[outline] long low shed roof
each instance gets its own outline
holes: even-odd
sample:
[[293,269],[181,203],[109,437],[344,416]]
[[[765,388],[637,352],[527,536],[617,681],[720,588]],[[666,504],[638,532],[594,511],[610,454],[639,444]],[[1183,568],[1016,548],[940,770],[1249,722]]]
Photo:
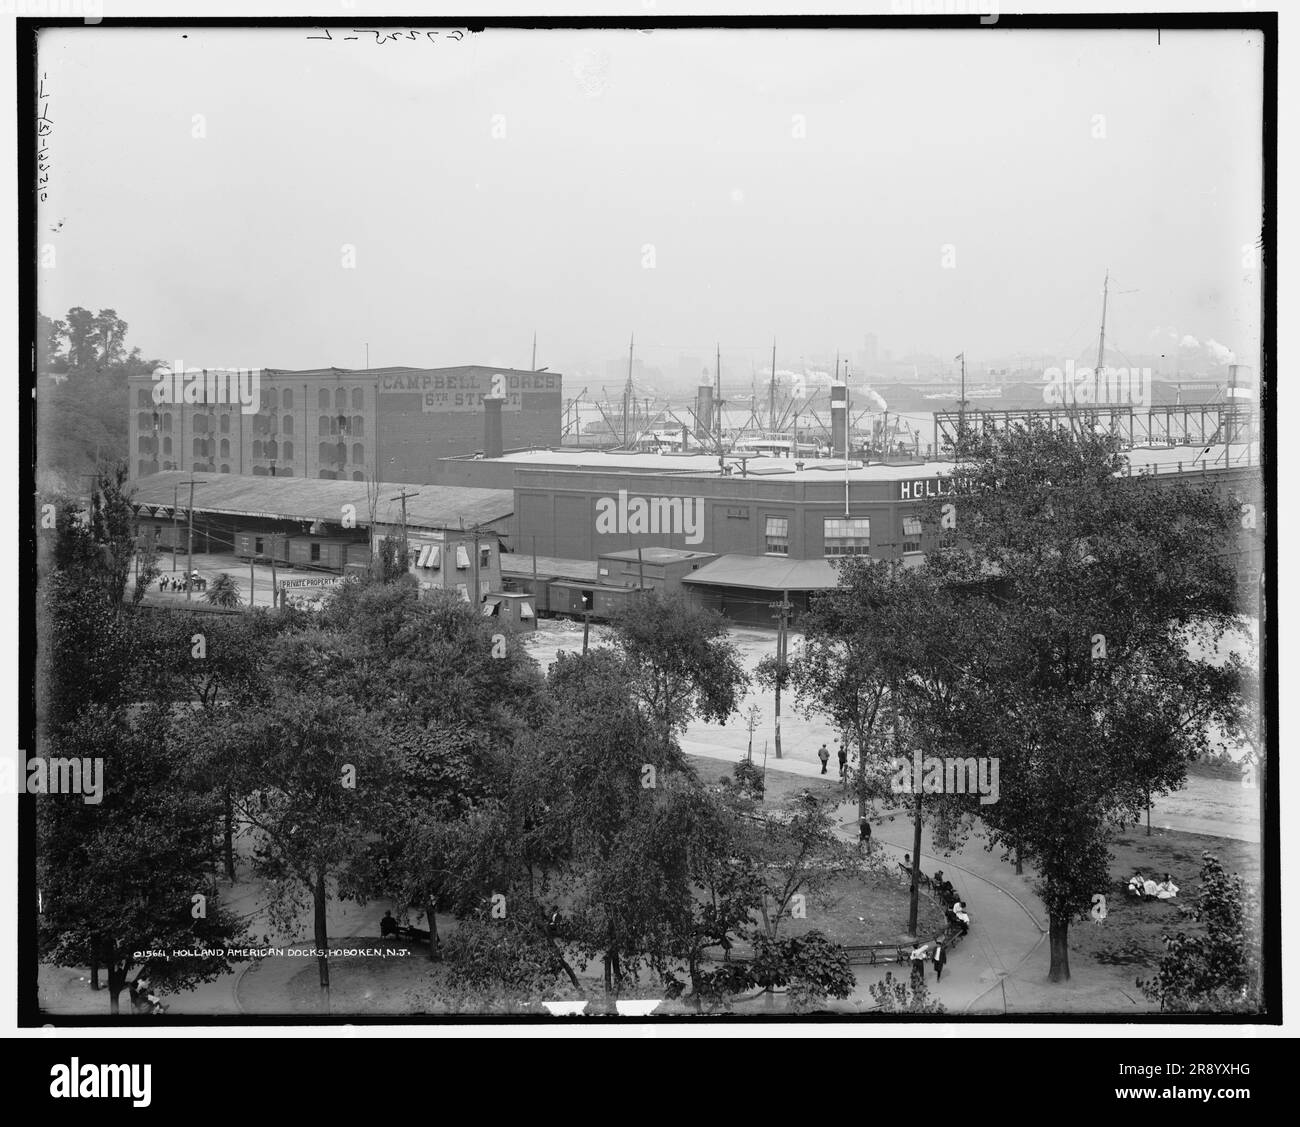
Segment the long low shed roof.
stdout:
[[[318,479],[227,474],[198,474],[194,479],[203,481],[194,491],[194,511],[270,519],[340,521],[346,504],[354,506],[358,527],[370,525],[370,505],[366,482]],[[455,527],[463,520],[466,525],[483,524],[509,517],[515,508],[511,490],[383,482],[379,483],[375,523],[401,523],[403,510],[397,496],[406,492],[406,519],[408,526]],[[178,485],[180,508],[187,507],[191,474],[184,471],[165,471],[131,480],[133,504],[171,508]]]
[[779,591],[787,590],[798,591],[827,589],[838,586],[838,574],[834,566],[825,559],[791,559],[773,556],[751,556],[736,554],[724,555],[682,578],[683,583]]

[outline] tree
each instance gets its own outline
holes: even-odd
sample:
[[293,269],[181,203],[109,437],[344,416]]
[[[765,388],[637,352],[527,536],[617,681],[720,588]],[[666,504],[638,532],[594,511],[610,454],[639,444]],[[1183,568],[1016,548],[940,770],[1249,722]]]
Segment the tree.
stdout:
[[1227,728],[1238,706],[1236,661],[1216,666],[1196,657],[1187,643],[1190,631],[1214,644],[1237,620],[1235,576],[1225,554],[1235,548],[1235,505],[1209,485],[1129,476],[1116,439],[1037,424],[964,439],[964,463],[950,493],[931,502],[926,520],[941,536],[928,565],[941,584],[977,593],[990,613],[971,618],[969,643],[984,649],[981,676],[962,682],[961,732],[952,734],[1000,761],[1001,798],[980,811],[994,842],[1036,863],[1050,927],[1051,981],[1068,980],[1068,928],[1090,908],[1092,895],[1108,884],[1108,839],[1116,823],[1136,821],[1151,795],[1180,785],[1187,763],[1205,746],[1211,725]]
[[[231,969],[223,948],[242,939],[242,927],[217,904],[209,870],[214,857],[209,827],[215,813],[209,795],[195,787],[175,724],[167,709],[110,709],[94,703],[81,711],[77,724],[50,739],[47,762],[68,757],[100,762],[101,800],[88,803],[82,794],[37,794],[37,876],[43,899],[38,924],[42,956],[56,964],[106,969],[111,1013],[119,1013],[119,996],[132,969],[148,967],[151,981],[159,988],[178,990],[211,980]],[[202,951],[197,955],[171,955],[181,949]]]
[[857,985],[846,950],[819,931],[812,931],[800,936],[781,940],[761,936],[757,939],[755,958],[749,971],[754,985],[769,989],[785,987],[790,1006],[797,1011],[821,1008],[829,998],[846,999]]
[[133,376],[150,376],[159,362],[142,357],[138,348],[127,349],[125,341],[128,326],[111,308],[96,314],[76,306],[62,319],[39,318],[37,344],[37,429],[41,471],[63,479],[65,489],[84,471],[133,456],[128,449],[129,417],[136,405],[128,403],[128,380]]
[[719,613],[698,607],[679,595],[664,595],[652,591],[633,601],[613,619],[613,645],[626,661],[635,696],[666,746],[696,717],[723,724],[736,709],[748,680],[734,645],[730,641],[725,620]]
[[791,798],[784,809],[760,817],[749,823],[748,852],[757,859],[762,878],[763,887],[759,908],[764,934],[769,941],[776,942],[782,921],[794,911],[817,903],[829,908],[836,901],[831,892],[837,880],[860,871],[861,860],[856,850],[836,834],[833,803],[821,801],[806,791]]
[[242,605],[242,599],[238,585],[232,576],[223,572],[217,574],[211,581],[205,596],[205,600],[212,605],[225,608],[237,608]]
[[960,587],[943,585],[925,569],[850,558],[841,565],[839,586],[816,597],[803,623],[806,643],[791,669],[802,704],[830,716],[858,747],[858,769],[854,781],[861,816],[868,801],[880,798],[909,806],[914,826],[908,931],[915,934],[919,913],[919,869],[923,822],[930,822],[937,847],[959,848],[973,814],[980,809],[977,796],[946,793],[943,787],[927,792],[914,784],[913,756],[962,758],[969,756],[971,733],[966,712],[977,701],[986,647],[982,636],[985,607]]
[[323,1006],[328,1010],[329,988],[327,905],[331,896],[361,900],[368,882],[368,840],[390,778],[382,744],[346,689],[346,638],[320,631],[305,631],[272,642],[265,665],[267,690],[259,700],[204,726],[201,746],[207,749],[205,771],[233,796],[237,812],[255,834],[254,869],[269,882],[271,916],[287,932],[297,931],[297,912],[305,896],[311,905]]
[[1180,915],[1200,926],[1202,934],[1190,935],[1184,931],[1162,937],[1167,949],[1153,978],[1136,982],[1146,997],[1160,1002],[1161,1012],[1192,1013],[1260,1012],[1261,1002],[1258,901],[1252,889],[1236,873],[1228,877],[1216,855],[1203,851],[1199,890],[1193,907],[1179,907]]

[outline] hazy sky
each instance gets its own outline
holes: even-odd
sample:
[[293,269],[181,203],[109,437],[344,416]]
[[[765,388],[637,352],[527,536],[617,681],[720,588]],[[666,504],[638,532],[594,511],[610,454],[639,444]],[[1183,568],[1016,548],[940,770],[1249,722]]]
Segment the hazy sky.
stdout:
[[1059,361],[1095,341],[1104,270],[1113,273],[1108,338],[1127,353],[1152,351],[1172,333],[1219,341],[1257,366],[1259,278],[1242,253],[1259,236],[1261,41],[1243,32],[1066,32],[495,31],[439,41],[309,40],[310,31],[99,29],[45,32],[39,61],[49,99],[54,183],[37,242],[55,247],[56,267],[42,271],[41,311],[59,316],[71,305],[115,308],[146,355],[202,367],[362,367],[368,340],[371,365],[527,364],[535,328],[539,363],[566,372],[625,352],[632,331],[645,363],[670,366],[679,353],[764,356],[775,335],[783,368],[803,354],[859,349],[870,331],[890,350],[987,356],[1025,350]]

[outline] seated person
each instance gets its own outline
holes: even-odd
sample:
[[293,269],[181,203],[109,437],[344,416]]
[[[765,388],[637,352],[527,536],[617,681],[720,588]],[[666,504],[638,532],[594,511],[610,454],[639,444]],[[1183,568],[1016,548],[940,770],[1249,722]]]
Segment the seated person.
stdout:
[[970,917],[964,902],[959,896],[951,906],[950,910],[952,915],[957,921],[962,930],[963,936],[968,930],[970,922]]
[[381,921],[381,938],[396,937],[400,935],[400,928],[390,910],[385,912],[384,916]]
[[1146,899],[1145,881],[1141,873],[1137,872],[1130,879],[1127,886],[1129,893],[1134,895],[1139,899]]
[[1155,894],[1158,899],[1165,900],[1175,898],[1180,888],[1173,882],[1169,873],[1166,873],[1163,880],[1157,885]]

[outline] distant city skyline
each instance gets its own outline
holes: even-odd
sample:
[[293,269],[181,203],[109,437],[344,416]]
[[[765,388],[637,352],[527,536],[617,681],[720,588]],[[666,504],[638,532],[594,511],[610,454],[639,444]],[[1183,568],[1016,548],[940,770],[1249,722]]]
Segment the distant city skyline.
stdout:
[[52,248],[56,266],[40,271],[40,311],[60,318],[71,305],[115,309],[146,356],[204,367],[364,367],[385,365],[529,367],[536,332],[538,367],[601,379],[635,332],[638,359],[667,373],[685,355],[711,369],[717,341],[730,368],[769,370],[773,335],[780,369],[842,355],[864,359],[868,333],[883,356],[1043,356],[1050,365],[1095,349],[1103,278],[1109,270],[1108,353],[1157,356],[1186,339],[1258,367],[1260,272],[1250,249],[1260,233],[1260,38],[1247,32],[1069,32],[779,31],[535,32],[492,30],[440,44],[311,41],[309,29],[69,29],[42,33],[40,65],[58,129],[51,197],[40,209],[40,245]]

